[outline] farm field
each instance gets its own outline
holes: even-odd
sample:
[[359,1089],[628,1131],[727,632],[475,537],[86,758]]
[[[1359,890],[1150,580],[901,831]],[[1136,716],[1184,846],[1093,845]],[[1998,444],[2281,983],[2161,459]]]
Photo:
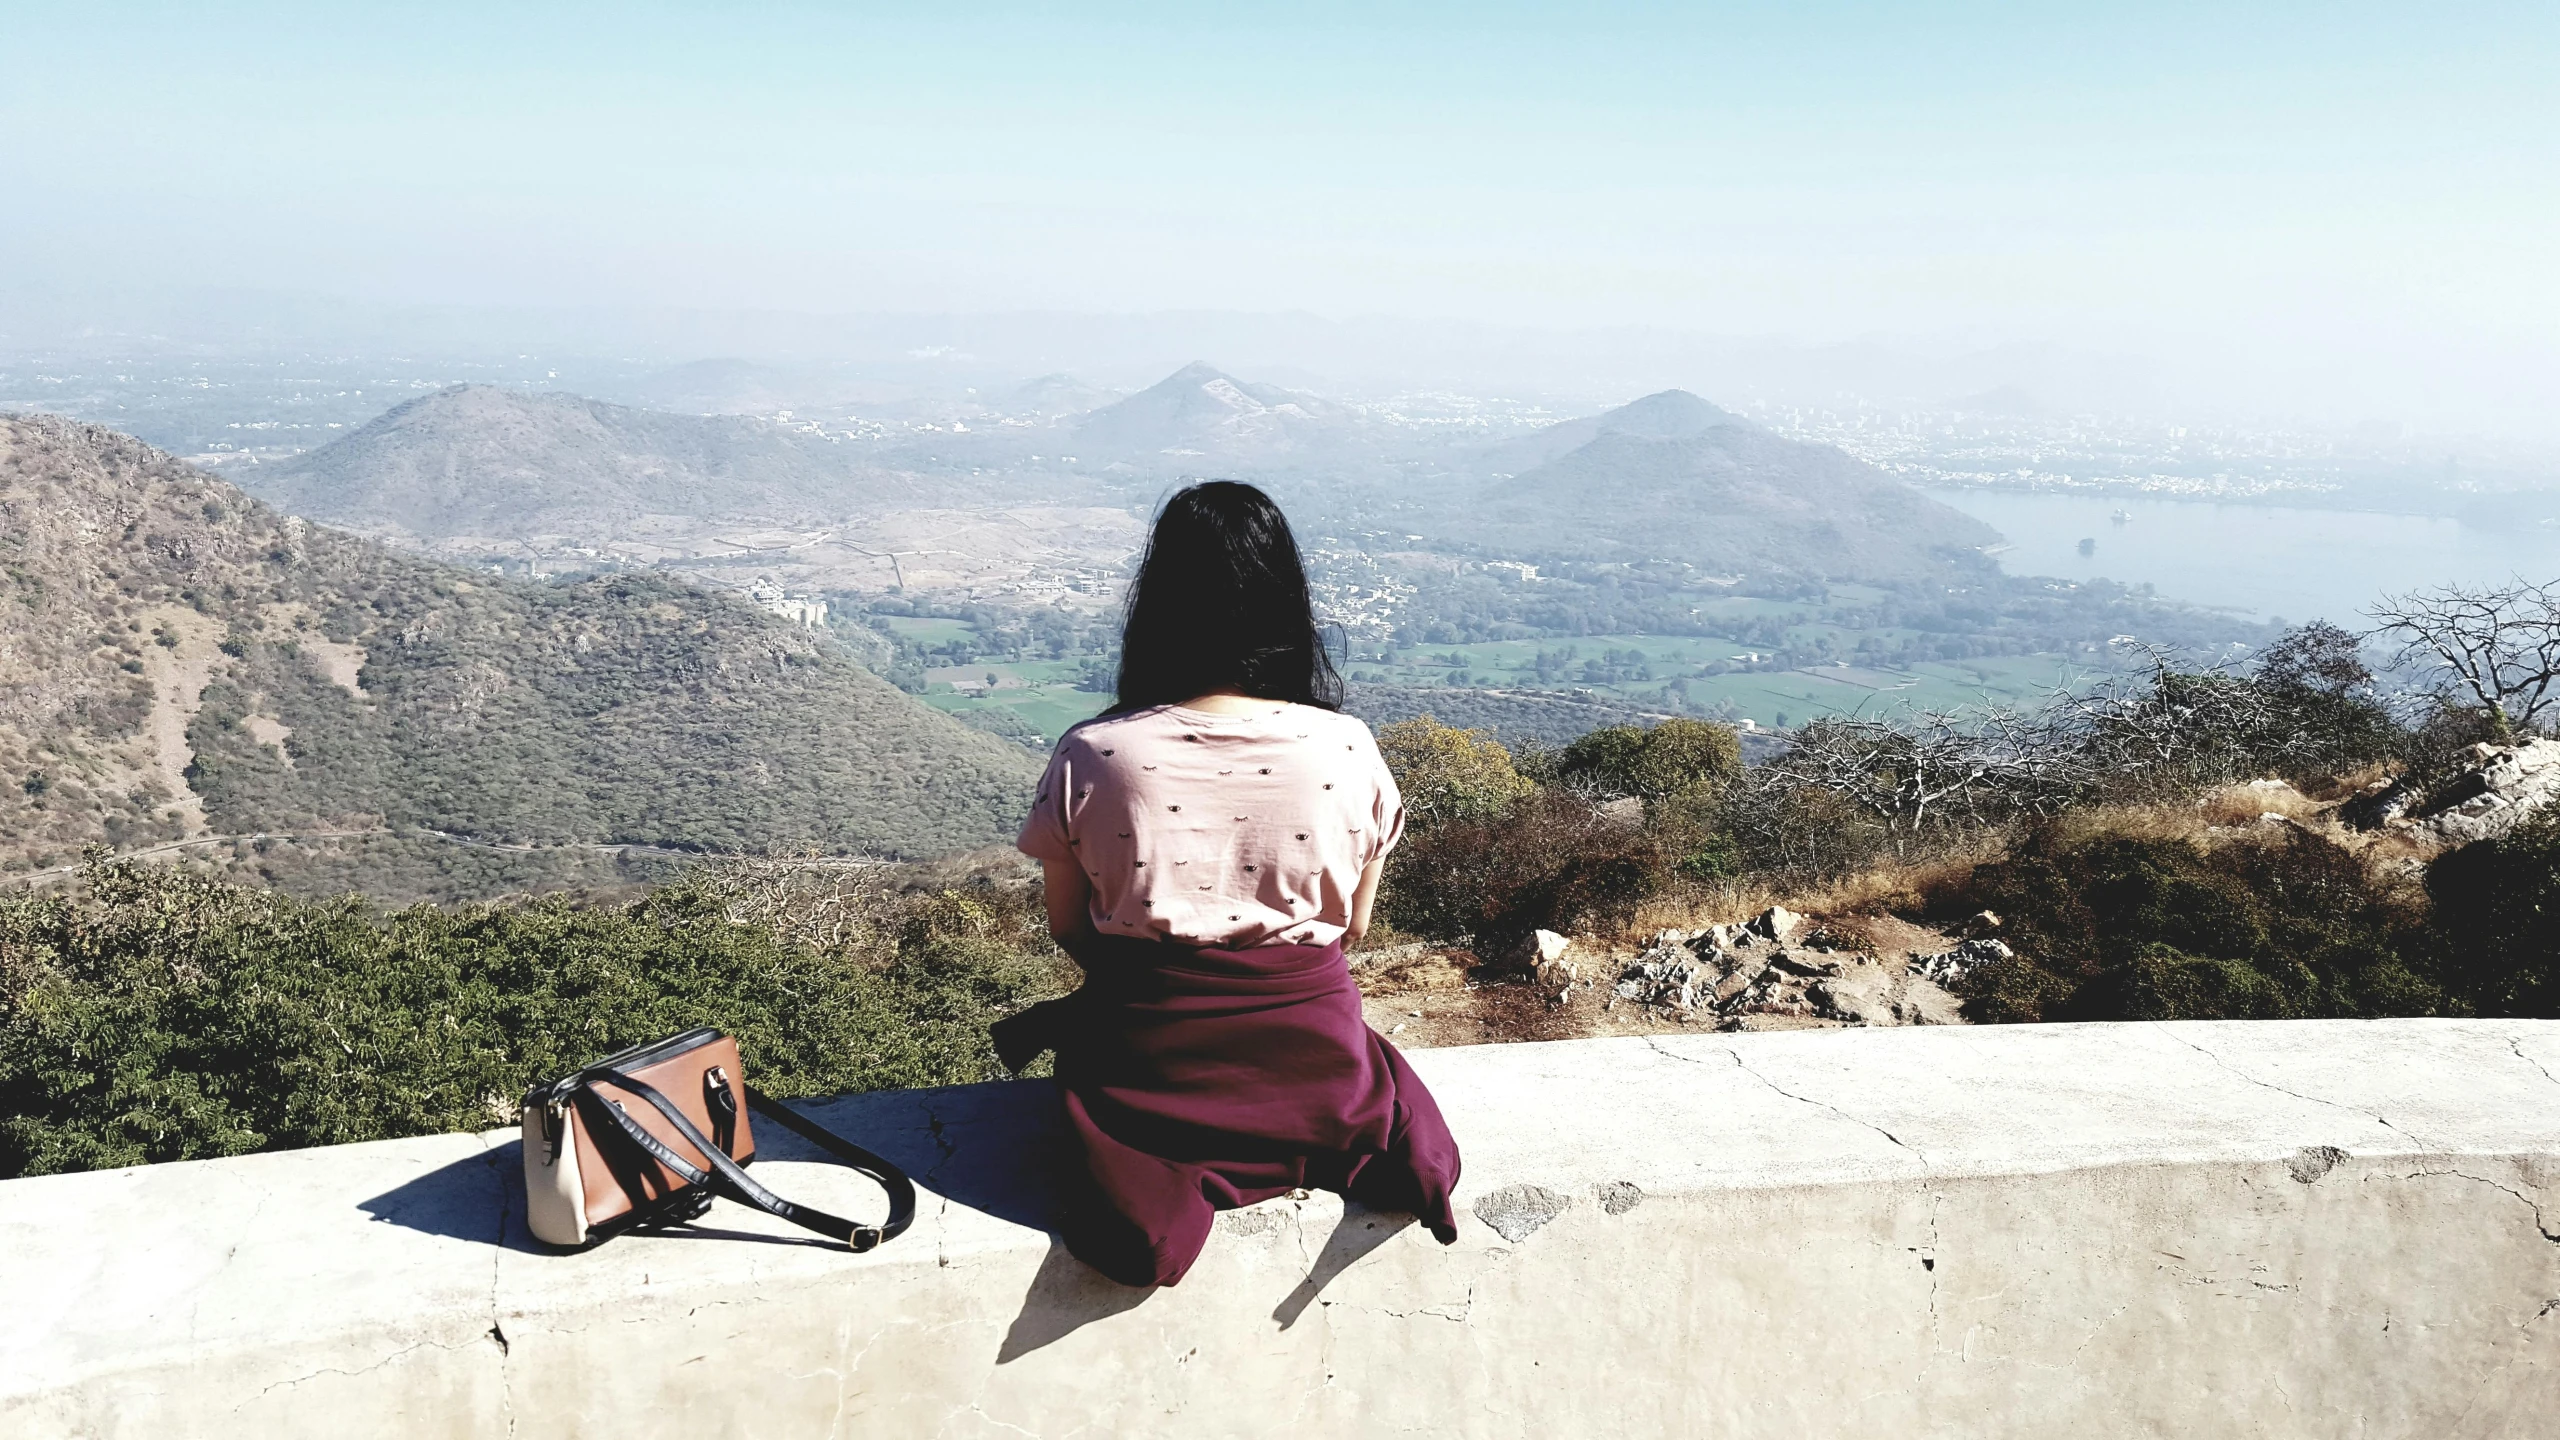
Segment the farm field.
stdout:
[[[2086,667],[2056,654],[1924,663],[1903,671],[1837,663],[1782,670],[1764,670],[1765,653],[1744,642],[1712,637],[1631,634],[1400,649],[1385,658],[1352,663],[1348,670],[1381,683],[1586,692],[1593,696],[1674,709],[1684,693],[1688,710],[1712,710],[1729,703],[1733,717],[1768,726],[1792,725],[1820,715],[1909,707],[1942,709],[2030,698],[2085,672]],[[1835,646],[1847,652],[1859,634],[1891,633],[1836,631]]]
[[[1906,670],[1831,663],[1781,670],[1752,668],[1767,662],[1746,642],[1713,637],[1624,634],[1404,648],[1346,664],[1347,676],[1373,683],[1579,694],[1660,709],[1716,714],[1764,728],[1787,728],[1824,715],[1885,713],[1905,708],[1950,709],[2029,699],[2090,673],[2086,665],[2056,654],[1926,662]],[[1108,695],[1075,688],[1086,661],[983,659],[927,669],[925,702],[954,715],[1006,711],[1047,742],[1108,705]],[[969,638],[972,628],[961,620],[884,619],[884,627],[931,645]],[[1791,627],[1791,639],[1822,631],[1845,653],[1867,632]]]

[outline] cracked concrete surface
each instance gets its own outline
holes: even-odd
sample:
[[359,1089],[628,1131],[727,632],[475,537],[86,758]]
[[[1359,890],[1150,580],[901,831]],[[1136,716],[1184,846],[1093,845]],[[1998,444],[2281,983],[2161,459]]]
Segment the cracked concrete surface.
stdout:
[[[259,1435],[1119,1436],[1697,1434],[1749,1436],[2516,1435],[2560,1407],[2560,1023],[2392,1021],[1876,1030],[1650,1037],[1414,1052],[1467,1152],[1457,1246],[1319,1192],[1226,1216],[1182,1288],[1138,1296],[1084,1272],[1043,1234],[1055,1099],[1042,1083],[842,1098],[817,1108],[826,1120],[903,1160],[930,1193],[912,1235],[860,1257],[724,1204],[689,1233],[627,1237],[580,1255],[540,1254],[523,1238],[511,1136],[455,1136],[0,1184],[0,1235],[17,1303],[0,1314],[0,1434],[102,1436]],[[763,1135],[766,1183],[822,1207],[869,1213],[878,1199],[863,1181]]]

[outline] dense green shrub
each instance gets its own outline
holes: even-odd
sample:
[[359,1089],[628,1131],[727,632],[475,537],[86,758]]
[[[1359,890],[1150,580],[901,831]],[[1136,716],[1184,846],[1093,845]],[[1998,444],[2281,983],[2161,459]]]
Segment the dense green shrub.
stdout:
[[1624,725],[1595,730],[1566,746],[1559,757],[1558,772],[1564,782],[1608,796],[1633,796],[1653,805],[1683,795],[1726,785],[1742,773],[1739,738],[1731,728],[1695,719],[1672,718],[1646,730]]
[[2207,846],[2187,840],[2116,834],[2070,840],[2046,826],[2029,834],[2006,859],[1974,868],[1970,881],[1940,903],[1950,909],[1990,909],[2005,919],[2002,933],[2024,958],[1986,968],[1965,984],[1977,1018],[1992,1020],[2263,1018],[2441,1013],[2446,1000],[2430,978],[2403,960],[2417,917],[2413,898],[2380,885],[2357,857],[2326,839],[2300,830]]
[[1384,919],[1401,931],[1453,941],[1470,939],[1483,954],[1504,954],[1538,928],[1566,930],[1585,924],[1624,923],[1639,903],[1668,885],[1674,859],[1658,832],[1599,813],[1585,797],[1555,787],[1535,793],[1501,815],[1447,823],[1411,837],[1392,854],[1380,903]]
[[0,898],[0,1160],[1,1177],[479,1128],[507,1123],[527,1085],[628,1045],[701,1024],[735,1033],[756,1084],[781,1096],[971,1081],[999,1074],[984,1027],[1004,1012],[1066,987],[1064,962],[1030,938],[1020,897],[922,897],[891,948],[823,950],[729,918],[722,894],[680,882],[629,908],[580,908],[563,900],[377,912],[358,899],[318,904],[132,864],[93,866],[82,896]]
[[2479,1014],[2560,1018],[2560,819],[2546,818],[2499,839],[2475,843],[2440,856],[2431,866],[2425,882],[2435,909],[2430,933],[2445,988]]
[[1532,782],[1517,773],[1509,752],[1486,731],[1447,726],[1426,715],[1385,726],[1377,734],[1377,743],[1396,780],[1404,802],[1408,826],[1417,833],[1446,822],[1479,819],[1500,814],[1535,788]]

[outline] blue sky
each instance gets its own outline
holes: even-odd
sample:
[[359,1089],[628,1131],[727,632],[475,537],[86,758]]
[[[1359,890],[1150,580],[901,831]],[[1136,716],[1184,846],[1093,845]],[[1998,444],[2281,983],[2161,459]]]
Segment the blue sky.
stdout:
[[0,267],[36,283],[247,286],[406,302],[737,306],[819,311],[1285,309],[1567,325],[1653,324],[1817,342],[1864,336],[2245,351],[2276,365],[2358,358],[2440,386],[2552,363],[2560,290],[2560,5],[1020,6],[542,6],[30,5],[18,0],[0,72]]

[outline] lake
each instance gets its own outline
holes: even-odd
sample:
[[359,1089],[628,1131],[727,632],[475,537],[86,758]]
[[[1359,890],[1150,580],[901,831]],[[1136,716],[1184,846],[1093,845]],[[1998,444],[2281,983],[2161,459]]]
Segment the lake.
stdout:
[[[2539,582],[2560,578],[2560,530],[2522,525],[2502,530],[2472,527],[2454,520],[2363,512],[2125,497],[1931,489],[1931,497],[1993,525],[2010,543],[1997,557],[2006,573],[2151,584],[2165,597],[2246,611],[2257,618],[2293,622],[2322,617],[2353,629],[2367,623],[2359,613],[2381,593],[2457,581],[2475,584],[2507,580],[2514,573]],[[2094,554],[2080,554],[2083,539],[2095,540]],[[2119,509],[2131,518],[2119,525],[2109,519]]]

